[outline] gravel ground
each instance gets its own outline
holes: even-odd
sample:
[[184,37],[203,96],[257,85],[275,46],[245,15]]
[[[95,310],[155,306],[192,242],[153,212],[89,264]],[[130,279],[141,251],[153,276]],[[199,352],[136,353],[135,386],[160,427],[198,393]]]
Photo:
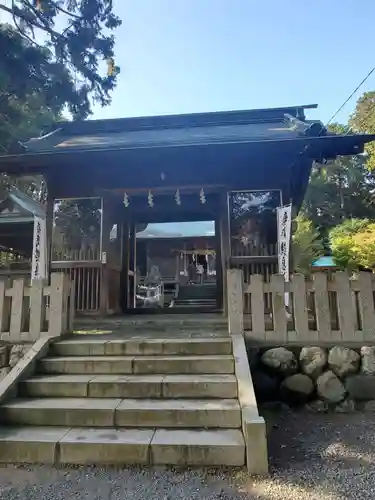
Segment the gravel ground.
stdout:
[[243,470],[196,470],[186,471],[166,469],[135,469],[65,468],[10,466],[0,468],[0,500],[58,500],[63,499],[118,500],[123,499],[140,500],[225,499],[229,500],[244,499],[273,500],[373,500],[375,496],[375,414],[341,414],[327,415],[283,412],[279,414],[265,414],[269,425],[271,468],[269,476],[262,478],[249,478]]

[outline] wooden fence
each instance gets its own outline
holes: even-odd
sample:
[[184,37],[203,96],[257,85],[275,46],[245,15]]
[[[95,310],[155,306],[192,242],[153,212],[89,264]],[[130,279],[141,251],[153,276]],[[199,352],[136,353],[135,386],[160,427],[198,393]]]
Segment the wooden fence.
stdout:
[[31,284],[29,279],[22,278],[10,280],[0,280],[0,340],[14,343],[33,342],[43,336],[56,336],[72,330],[74,313],[74,290],[68,277],[61,273],[52,273],[51,278],[51,285],[47,284],[41,280],[33,280]]
[[[248,282],[244,282],[243,273],[240,269],[229,269],[227,278],[228,294],[228,315],[229,329],[231,333],[245,333],[247,338],[260,341],[284,343],[293,342],[375,342],[375,308],[374,303],[375,275],[364,272],[351,279],[345,272],[335,272],[330,280],[325,273],[317,273],[307,280],[304,275],[297,274],[292,276],[290,282],[286,283],[281,275],[272,275],[269,283],[265,282],[262,275],[251,275]],[[288,307],[285,306],[285,293],[289,298]],[[264,299],[270,297],[269,301]]]

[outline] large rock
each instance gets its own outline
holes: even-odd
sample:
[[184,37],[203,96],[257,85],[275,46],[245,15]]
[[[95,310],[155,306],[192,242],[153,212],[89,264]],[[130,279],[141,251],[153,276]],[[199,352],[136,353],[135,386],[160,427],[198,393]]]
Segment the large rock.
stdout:
[[375,375],[375,347],[373,346],[363,346],[360,351],[361,359],[361,370],[362,374]]
[[12,368],[16,365],[21,358],[27,353],[30,348],[30,346],[29,345],[21,344],[17,344],[12,346],[10,353],[9,362],[9,366]]
[[314,390],[314,385],[311,378],[304,374],[298,373],[293,375],[286,377],[283,381],[281,385],[281,395],[283,399],[292,404],[301,404],[307,402]]
[[0,368],[2,368],[8,366],[9,359],[8,352],[8,347],[4,345],[3,345],[1,346],[0,347]]
[[252,372],[252,378],[255,392],[257,400],[262,401],[272,401],[277,399],[279,394],[279,388],[280,382],[278,378],[269,375],[260,371],[256,370]]
[[283,347],[271,348],[262,354],[261,359],[262,363],[266,366],[271,370],[283,375],[289,375],[297,372],[298,364],[297,360],[294,353]]
[[345,386],[348,392],[350,397],[355,400],[361,400],[363,401],[375,399],[375,376],[371,375],[361,374],[358,374],[347,377],[345,381]]
[[339,346],[336,346],[329,350],[328,363],[329,367],[336,375],[340,377],[344,377],[350,374],[354,374],[359,370],[360,362],[360,355],[355,351],[351,349]]
[[317,393],[321,398],[329,403],[338,403],[344,399],[346,394],[346,390],[343,384],[333,371],[329,370],[318,377],[316,382],[317,386]]
[[327,354],[326,350],[320,347],[305,347],[301,350],[299,359],[300,363],[301,369],[305,374],[311,377],[316,378],[323,372],[325,367],[327,363]]

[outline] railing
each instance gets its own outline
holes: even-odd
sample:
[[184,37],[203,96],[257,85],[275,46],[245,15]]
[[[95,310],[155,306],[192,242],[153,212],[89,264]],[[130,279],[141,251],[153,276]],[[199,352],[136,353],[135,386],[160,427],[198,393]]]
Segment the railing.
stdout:
[[[281,275],[272,275],[268,284],[261,275],[250,275],[248,283],[243,280],[243,272],[239,269],[229,269],[227,282],[228,290],[228,315],[229,329],[231,333],[245,333],[248,338],[260,341],[285,343],[290,342],[352,342],[375,341],[375,307],[374,303],[375,275],[364,272],[351,279],[345,272],[336,272],[329,281],[325,273],[315,273],[309,281],[302,275],[297,274],[291,277],[290,283],[286,283]],[[267,310],[265,298],[269,294],[271,298],[271,310]]]
[[61,261],[61,262],[52,262],[52,270],[55,272],[65,273],[74,284],[75,298],[75,310],[78,312],[98,312],[100,308],[102,273],[102,265],[100,261],[75,262]]
[[54,272],[51,276],[51,285],[47,285],[43,280],[33,280],[31,285],[29,279],[0,280],[0,340],[14,343],[33,342],[43,336],[57,336],[72,330],[74,313],[74,291],[71,286],[71,282],[66,275]]

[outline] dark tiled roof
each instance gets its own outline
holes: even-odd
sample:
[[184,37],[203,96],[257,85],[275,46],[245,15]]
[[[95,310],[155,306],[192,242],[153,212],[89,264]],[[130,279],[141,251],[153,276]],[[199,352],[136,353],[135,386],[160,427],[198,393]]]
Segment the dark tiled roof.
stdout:
[[325,130],[321,122],[311,122],[305,120],[304,109],[315,105],[289,108],[280,108],[260,110],[239,111],[133,118],[109,120],[90,120],[83,122],[67,122],[58,124],[58,128],[43,137],[29,140],[25,145],[25,153],[70,150],[117,149],[203,144],[244,142],[291,139],[304,136],[307,130],[315,125],[320,132]]

